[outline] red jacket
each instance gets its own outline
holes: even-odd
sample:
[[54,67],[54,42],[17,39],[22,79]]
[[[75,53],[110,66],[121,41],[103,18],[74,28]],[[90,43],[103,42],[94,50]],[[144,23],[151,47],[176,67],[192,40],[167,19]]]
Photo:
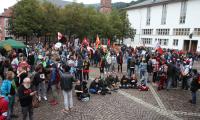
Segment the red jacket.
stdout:
[[0,120],[6,120],[8,108],[8,101],[5,100],[4,97],[0,97]]

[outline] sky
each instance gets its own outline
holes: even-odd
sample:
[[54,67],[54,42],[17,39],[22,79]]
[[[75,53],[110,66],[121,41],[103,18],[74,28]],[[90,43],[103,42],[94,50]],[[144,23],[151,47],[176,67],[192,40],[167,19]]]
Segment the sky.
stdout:
[[[4,10],[4,8],[7,8],[14,5],[17,1],[18,0],[0,0],[0,12],[1,14]],[[80,3],[81,2],[85,4],[100,3],[100,0],[75,0]],[[112,0],[112,2],[127,2],[127,3],[132,1],[134,0]],[[67,1],[74,1],[72,0],[64,0]]]

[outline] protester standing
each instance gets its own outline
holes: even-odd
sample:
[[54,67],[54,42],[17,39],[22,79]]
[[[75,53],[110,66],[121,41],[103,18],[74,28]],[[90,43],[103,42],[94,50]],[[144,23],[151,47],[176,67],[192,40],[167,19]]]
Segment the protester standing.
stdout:
[[27,116],[29,116],[29,120],[33,120],[33,112],[32,101],[33,97],[36,93],[36,91],[33,91],[31,88],[31,82],[30,78],[26,78],[23,80],[23,84],[19,87],[18,91],[20,104],[22,108],[22,110],[23,120],[26,120],[27,118]]
[[65,108],[61,111],[67,113],[69,111],[73,108],[73,104],[72,91],[73,86],[72,86],[74,81],[75,81],[74,77],[70,74],[70,67],[65,65],[62,67],[63,71],[64,72],[60,72],[61,78],[60,84],[62,92],[63,92],[64,100],[64,104]]

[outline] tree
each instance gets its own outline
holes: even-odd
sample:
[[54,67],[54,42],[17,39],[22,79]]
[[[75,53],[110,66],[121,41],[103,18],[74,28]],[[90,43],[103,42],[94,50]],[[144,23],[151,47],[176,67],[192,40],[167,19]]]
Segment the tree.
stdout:
[[41,24],[42,14],[40,6],[40,3],[36,0],[21,0],[15,5],[13,10],[13,14],[12,19],[13,17],[12,26],[13,27],[11,33],[13,33],[15,35],[22,36],[26,36],[26,41],[28,36],[29,37],[33,35],[34,34],[38,34],[38,32],[42,30],[42,24],[41,26],[40,22]]
[[120,34],[121,32],[120,36],[123,44],[124,37],[125,38],[129,38],[133,39],[134,37],[134,33],[132,27],[131,29],[131,25],[129,21],[128,16],[126,12],[127,11],[120,11],[120,16],[122,21],[121,25],[122,23],[122,26],[120,30]]
[[103,14],[99,12],[94,8],[90,7],[86,7],[82,4],[75,3],[67,5],[63,8],[60,8],[57,6],[44,0],[21,0],[14,6],[13,11],[12,29],[10,29],[14,35],[25,36],[29,37],[30,36],[36,36],[38,37],[50,35],[55,37],[57,32],[61,32],[65,35],[67,35],[69,40],[74,40],[71,38],[78,38],[82,39],[86,37],[90,39],[94,42],[98,33],[100,38],[106,39],[110,38],[114,43],[114,40],[118,39],[123,41],[124,38],[133,37],[133,31],[130,26],[129,20],[125,11],[114,10],[109,14]]

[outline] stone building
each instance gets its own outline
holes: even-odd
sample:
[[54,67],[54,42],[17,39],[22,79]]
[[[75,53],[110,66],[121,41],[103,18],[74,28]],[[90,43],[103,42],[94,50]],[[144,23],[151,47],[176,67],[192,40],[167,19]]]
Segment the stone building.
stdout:
[[12,12],[12,8],[7,8],[9,9],[4,9],[4,11],[1,15],[0,13],[0,41],[6,39],[7,37],[11,37],[11,36],[8,29],[9,29],[10,23],[9,25],[9,20],[11,17]]
[[101,5],[100,12],[105,13],[110,13],[112,10],[111,0],[101,0]]

